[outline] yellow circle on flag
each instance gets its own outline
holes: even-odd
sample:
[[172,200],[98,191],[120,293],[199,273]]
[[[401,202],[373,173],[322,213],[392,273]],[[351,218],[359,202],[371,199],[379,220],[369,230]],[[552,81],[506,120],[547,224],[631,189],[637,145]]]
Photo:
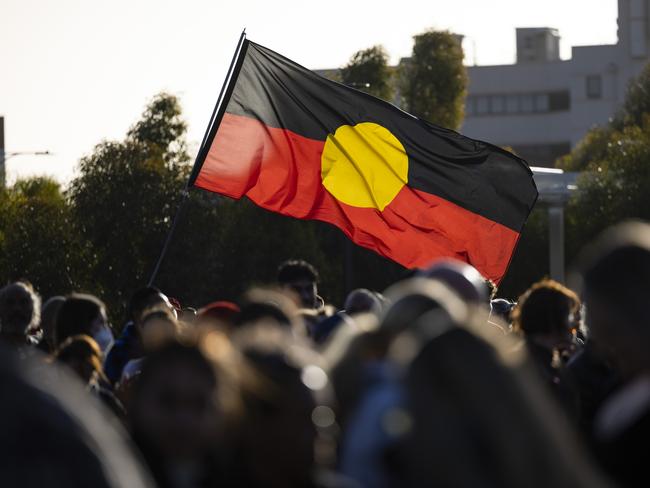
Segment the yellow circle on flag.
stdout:
[[408,180],[408,157],[402,144],[388,129],[375,123],[363,122],[353,126],[347,125],[339,126],[334,135],[329,134],[325,143],[321,158],[321,175],[324,188],[338,200],[351,206],[365,208],[376,208],[382,211],[396,196]]

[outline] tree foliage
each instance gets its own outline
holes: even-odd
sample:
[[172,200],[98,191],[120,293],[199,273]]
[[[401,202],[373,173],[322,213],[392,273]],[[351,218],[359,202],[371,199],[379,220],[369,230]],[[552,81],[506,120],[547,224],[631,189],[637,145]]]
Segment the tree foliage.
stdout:
[[341,69],[341,81],[347,85],[353,87],[377,97],[389,101],[393,99],[394,93],[393,85],[391,81],[392,73],[388,65],[388,56],[385,50],[382,46],[374,46],[367,49],[358,51],[353,55],[347,65]]
[[565,170],[581,172],[578,182],[578,190],[568,205],[566,214],[568,253],[569,258],[575,256],[580,248],[608,226],[625,219],[636,218],[650,220],[650,196],[647,190],[650,186],[650,65],[647,65],[637,78],[631,81],[623,105],[614,119],[607,126],[593,128],[570,154],[558,161],[557,165]]
[[145,284],[152,270],[179,201],[189,170],[184,138],[186,128],[177,98],[162,93],[153,99],[138,122],[130,129],[124,141],[106,141],[99,144],[91,155],[82,158],[79,167],[79,176],[72,181],[68,193],[76,228],[92,251],[93,260],[90,264],[95,283],[94,291],[104,298],[113,308],[122,309],[131,293]]
[[88,280],[85,249],[75,231],[71,212],[59,185],[51,179],[43,177],[37,177],[18,181],[13,186],[0,193],[0,278],[5,282],[20,279],[27,279],[46,296],[64,293],[85,287]]
[[608,226],[625,219],[634,218],[650,220],[650,151],[650,114],[645,114],[640,125],[631,125],[610,132],[610,136],[602,153],[587,164],[578,181],[579,192],[568,206],[569,254],[574,256],[579,248]]
[[615,129],[620,130],[624,127],[633,125],[640,126],[643,122],[646,115],[650,113],[650,64],[647,64],[638,76],[629,82],[625,99],[619,112],[610,125]]
[[[80,161],[78,175],[63,193],[57,183],[46,178],[36,178],[18,182],[11,188],[0,192],[0,277],[4,282],[22,277],[31,280],[44,297],[76,291],[90,292],[104,299],[115,325],[123,323],[125,307],[133,291],[147,284],[180,203],[190,170],[185,141],[185,127],[178,99],[165,93],[155,97],[122,141],[104,141]],[[199,190],[191,190],[155,284],[187,305],[200,306],[216,299],[236,299],[251,284],[274,282],[279,263],[290,258],[306,259],[318,268],[321,276],[321,294],[329,301],[340,304],[344,294],[344,250],[346,240],[340,231],[324,223],[292,219],[266,211],[245,200],[237,201]],[[357,247],[355,254],[354,285],[379,288],[387,285],[402,273],[402,268]]]
[[400,65],[400,89],[405,109],[413,114],[438,125],[452,129],[459,129],[464,115],[464,100],[466,95],[468,79],[465,66],[463,64],[463,52],[461,44],[456,36],[447,31],[429,30],[414,37],[414,45],[411,58]]

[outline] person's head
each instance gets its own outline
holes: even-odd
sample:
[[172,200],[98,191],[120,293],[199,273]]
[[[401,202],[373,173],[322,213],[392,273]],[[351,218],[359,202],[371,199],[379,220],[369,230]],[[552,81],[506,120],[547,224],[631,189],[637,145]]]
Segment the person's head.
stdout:
[[267,486],[307,486],[315,460],[314,445],[318,436],[313,420],[316,405],[313,392],[325,388],[328,376],[318,365],[318,358],[287,330],[269,324],[259,323],[255,326],[238,330],[233,337],[233,342],[242,355],[249,374],[242,376],[243,414],[235,434],[235,440],[245,460],[245,468],[254,485],[261,483]]
[[290,260],[281,264],[278,270],[277,280],[280,285],[290,290],[298,296],[301,306],[305,308],[319,308],[323,305],[322,300],[318,295],[318,291],[317,287],[319,279],[316,269],[310,264],[302,260]]
[[237,328],[253,325],[259,322],[272,323],[278,326],[290,329],[297,328],[294,319],[298,312],[296,305],[290,297],[284,292],[271,289],[257,288],[253,288],[244,294],[241,301],[241,309],[237,315],[235,324]]
[[55,296],[48,299],[43,305],[41,309],[41,328],[43,331],[43,340],[46,343],[48,352],[52,352],[56,349],[55,340],[55,334],[56,322],[59,310],[65,301],[65,297],[61,296]]
[[138,290],[133,294],[128,307],[128,318],[138,327],[143,314],[156,308],[167,308],[175,314],[176,313],[174,308],[167,297],[159,289],[149,286]]
[[492,290],[490,284],[495,285],[483,277],[476,268],[466,263],[457,260],[449,259],[442,259],[436,261],[426,269],[419,272],[418,276],[430,279],[435,279],[447,285],[459,296],[468,303],[474,305],[488,305],[491,297]]
[[354,315],[362,313],[370,313],[378,315],[382,312],[382,303],[377,294],[370,290],[361,288],[351,291],[346,298],[344,306],[345,312],[349,315]]
[[523,348],[516,348],[516,342],[507,336],[491,334],[485,326],[484,316],[470,307],[464,313],[450,314],[430,313],[423,315],[399,336],[392,345],[389,358],[402,373],[406,408],[385,425],[387,431],[401,433],[407,485],[426,480],[432,485],[447,486],[525,486],[529,487],[564,486],[604,486],[573,436],[571,427],[556,406],[547,396]]
[[42,487],[86,488],[90,487],[115,488],[120,487],[151,488],[150,476],[141,464],[140,459],[124,432],[100,405],[68,374],[61,374],[60,368],[43,366],[42,357],[28,356],[20,359],[14,351],[0,344],[0,430],[2,437],[0,444],[0,485],[7,487],[33,488]]
[[58,347],[69,337],[80,335],[87,335],[93,338],[104,353],[109,349],[113,341],[112,331],[107,321],[105,306],[97,297],[86,294],[72,294],[65,299],[58,312],[55,329],[55,341]]
[[517,305],[512,311],[513,329],[534,340],[543,341],[547,346],[560,348],[568,346],[572,343],[576,326],[574,318],[580,307],[580,301],[576,293],[565,286],[553,280],[545,279],[532,285],[519,299]]
[[163,309],[144,314],[140,320],[140,330],[142,341],[145,351],[150,351],[155,349],[165,342],[178,336],[180,330],[179,325],[175,318],[170,311]]
[[38,327],[40,320],[40,298],[31,285],[27,283],[18,281],[10,284],[0,289],[0,334],[7,337],[14,336],[24,336],[29,330]]
[[202,325],[205,325],[229,332],[233,328],[240,309],[238,305],[232,302],[226,301],[215,301],[203,307],[198,311],[197,322]]
[[134,384],[129,403],[131,429],[137,442],[148,459],[154,458],[161,459],[164,463],[200,462],[213,447],[220,425],[221,411],[218,400],[219,381],[216,368],[198,339],[186,336],[182,341],[170,340],[147,356],[138,379]]
[[186,324],[194,324],[197,320],[198,316],[198,312],[195,308],[191,307],[184,307],[178,314],[178,320]]
[[579,273],[581,280],[581,286],[586,306],[586,320],[590,335],[590,341],[614,360],[624,374],[631,376],[650,371],[650,309],[648,298],[650,291],[650,225],[638,222],[627,222],[613,227],[604,232],[593,245],[584,250],[580,260]]
[[57,361],[69,367],[82,380],[84,384],[88,384],[92,379],[104,379],[102,363],[102,352],[96,342],[90,337],[86,335],[76,335],[67,338],[60,346],[54,355]]
[[[387,354],[395,338],[409,328],[422,316],[429,313],[454,314],[459,310],[464,310],[465,306],[459,297],[443,283],[433,280],[421,278],[412,278],[397,283],[386,290],[386,297],[391,304],[384,313],[378,325],[368,322],[363,331],[354,335],[335,337],[325,354],[330,361],[332,382],[337,397],[339,414],[342,423],[346,423],[367,388],[367,366],[385,363]],[[343,328],[344,331],[352,328]]]

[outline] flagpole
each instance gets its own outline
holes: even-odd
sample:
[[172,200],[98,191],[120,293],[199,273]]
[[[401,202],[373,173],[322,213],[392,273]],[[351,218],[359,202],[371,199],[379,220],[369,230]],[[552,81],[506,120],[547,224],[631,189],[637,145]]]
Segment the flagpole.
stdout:
[[184,188],[181,193],[181,198],[170,229],[167,235],[161,252],[148,283],[148,286],[153,286],[161,265],[165,257],[181,215],[189,198],[189,190],[199,171],[205,158],[206,146],[211,138],[211,135],[218,118],[226,89],[230,84],[237,59],[242,50],[242,47],[246,37],[246,30],[244,29],[241,34],[227,73],[222,86],[208,125],[204,135],[194,163],[192,171]]

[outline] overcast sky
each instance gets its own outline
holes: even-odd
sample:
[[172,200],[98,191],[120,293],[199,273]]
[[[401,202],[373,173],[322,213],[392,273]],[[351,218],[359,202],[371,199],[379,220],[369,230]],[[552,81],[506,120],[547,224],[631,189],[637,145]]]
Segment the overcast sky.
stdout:
[[394,62],[410,53],[413,35],[429,27],[452,30],[467,37],[466,48],[476,47],[475,55],[468,51],[468,62],[482,65],[513,63],[515,56],[515,27],[552,27],[560,29],[562,58],[570,58],[571,46],[616,43],[617,0],[402,0],[398,1],[376,0],[237,0],[230,2],[205,0],[0,0],[0,115],[5,117],[6,151],[50,150],[54,156],[16,156],[7,161],[8,181],[35,174],[49,174],[66,183],[73,176],[79,158],[104,139],[121,139],[152,96],[163,90],[179,95],[189,127],[188,141],[194,153],[202,137],[241,30],[246,26],[248,37],[312,69],[343,66],[355,51],[379,43],[385,46]]

